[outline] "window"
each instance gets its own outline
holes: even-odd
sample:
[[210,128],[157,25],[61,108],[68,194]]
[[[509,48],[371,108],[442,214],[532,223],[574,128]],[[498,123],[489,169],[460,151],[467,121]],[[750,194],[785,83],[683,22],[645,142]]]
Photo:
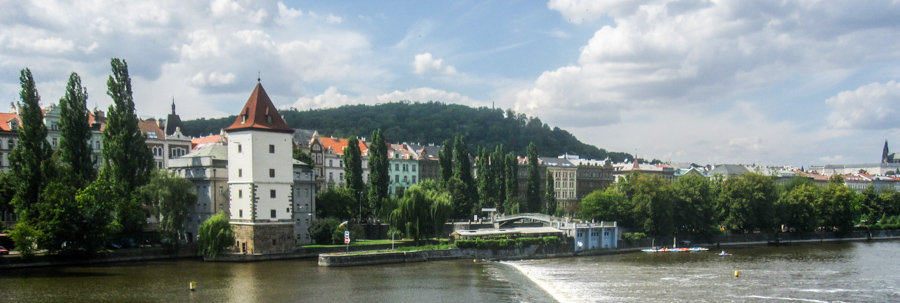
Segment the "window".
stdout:
[[416,181],[416,176],[412,176],[412,183],[414,183],[415,185]]
[[333,160],[329,160],[328,162],[328,166],[331,167],[333,166]]
[[270,169],[269,172],[270,177],[273,178],[275,177],[275,171],[274,169]]
[[271,191],[270,189],[270,197],[272,198],[276,198],[276,190],[272,189]]
[[14,149],[15,145],[15,143],[13,139],[9,139],[8,142],[8,146],[10,150]]
[[238,177],[242,177],[242,169],[238,169]]
[[339,167],[343,168],[343,161],[341,160],[339,160]]
[[271,153],[275,153],[275,146],[272,144],[270,144],[269,147],[269,152]]
[[238,198],[242,198],[242,190],[238,190]]
[[329,172],[328,177],[328,179],[333,181],[333,172]]
[[239,144],[237,145],[238,153],[241,153],[242,151],[242,146]]
[[395,170],[398,171],[400,170],[399,165],[400,164],[395,164]]
[[407,176],[404,176],[403,178],[403,182],[406,183],[408,183],[408,179]]
[[95,149],[99,149],[97,150],[101,149],[101,143],[99,140],[95,142]]
[[242,218],[243,216],[243,211],[241,208],[239,211],[239,218]]
[[271,209],[270,212],[270,217],[272,218],[276,218],[276,211],[275,209]]
[[395,175],[395,180],[398,184],[399,182],[399,175]]
[[416,165],[413,164],[412,167],[412,172],[416,172]]
[[52,138],[52,147],[55,148],[57,147],[58,139],[56,138]]

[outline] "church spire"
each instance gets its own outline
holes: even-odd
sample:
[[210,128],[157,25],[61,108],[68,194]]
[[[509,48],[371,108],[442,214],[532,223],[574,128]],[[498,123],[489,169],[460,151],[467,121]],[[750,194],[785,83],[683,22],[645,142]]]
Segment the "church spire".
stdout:
[[176,114],[175,109],[175,102],[174,97],[173,95],[172,102],[172,106],[171,104],[172,111],[172,115],[175,115]]
[[885,142],[883,149],[882,159],[882,163],[890,163],[891,159],[889,159],[890,155],[889,152],[888,143],[886,139]]

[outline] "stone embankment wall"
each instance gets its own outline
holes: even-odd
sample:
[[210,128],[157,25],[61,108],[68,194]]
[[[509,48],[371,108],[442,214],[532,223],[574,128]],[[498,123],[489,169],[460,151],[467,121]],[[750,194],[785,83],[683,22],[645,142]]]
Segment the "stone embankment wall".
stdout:
[[184,246],[177,250],[157,247],[153,247],[122,249],[107,252],[99,253],[89,258],[78,258],[55,255],[38,254],[29,260],[24,260],[16,255],[7,255],[0,257],[0,269],[42,267],[85,265],[119,262],[135,262],[174,259],[193,258],[197,257],[197,246]]
[[492,249],[455,249],[405,252],[387,252],[363,254],[325,254],[319,255],[319,266],[354,266],[431,261],[439,260],[458,259],[510,260],[563,257],[576,255],[569,245],[562,244],[557,246],[534,245],[529,247],[491,250]]

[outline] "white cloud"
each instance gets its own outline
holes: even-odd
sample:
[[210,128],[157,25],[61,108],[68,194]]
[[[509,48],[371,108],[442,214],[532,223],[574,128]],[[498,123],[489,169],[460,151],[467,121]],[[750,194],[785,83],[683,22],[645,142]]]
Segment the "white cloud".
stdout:
[[451,92],[427,87],[423,87],[401,91],[396,91],[389,93],[380,95],[376,97],[378,101],[382,103],[386,102],[407,101],[416,101],[420,102],[437,101],[448,103],[462,104],[472,106],[477,106],[484,105],[480,102],[455,92]]
[[[832,85],[848,76],[847,72],[860,66],[889,60],[900,46],[900,39],[883,40],[900,30],[900,23],[893,22],[889,14],[900,14],[900,6],[882,2],[860,6],[850,3],[826,2],[803,3],[791,2],[721,2],[695,1],[676,2],[664,1],[599,1],[553,0],[547,6],[558,11],[566,18],[592,20],[607,16],[612,17],[615,24],[602,26],[581,50],[578,63],[545,72],[531,86],[515,94],[516,107],[531,114],[550,115],[547,120],[566,126],[589,122],[594,126],[620,122],[623,111],[633,108],[650,106],[661,107],[728,102],[748,94],[790,81],[804,80],[816,77],[834,77],[821,82]],[[570,119],[587,112],[602,112],[596,119]],[[876,46],[868,41],[886,41]]]
[[299,98],[291,107],[303,110],[314,108],[328,108],[337,107],[348,104],[357,103],[358,99],[352,98],[346,95],[339,93],[336,87],[332,86],[325,90],[322,94],[312,97],[313,98],[303,97]]
[[895,129],[900,128],[900,121],[898,117],[900,113],[900,83],[893,81],[886,83],[873,83],[862,86],[853,91],[844,91],[826,100],[825,103],[831,107],[832,111],[828,118],[829,127],[839,129]]
[[416,54],[413,62],[414,72],[417,74],[446,74],[451,75],[458,74],[456,70],[453,66],[447,65],[443,65],[443,59],[434,59],[431,53]]

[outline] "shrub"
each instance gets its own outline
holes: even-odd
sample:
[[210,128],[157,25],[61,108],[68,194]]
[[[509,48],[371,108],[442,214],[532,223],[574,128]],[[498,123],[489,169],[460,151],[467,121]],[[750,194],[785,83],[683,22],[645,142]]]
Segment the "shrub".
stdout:
[[523,247],[542,244],[544,241],[540,238],[525,237],[521,237],[516,240],[517,245]]
[[642,239],[646,237],[646,233],[635,232],[633,233],[624,233],[623,235],[623,239],[627,241],[637,241]]
[[477,239],[476,238],[475,243],[476,248],[480,249],[484,249],[488,248],[488,243],[483,239]]
[[460,249],[473,248],[477,245],[476,244],[474,240],[469,240],[461,239],[455,241],[455,245]]
[[334,231],[334,227],[340,223],[336,219],[330,218],[325,218],[323,219],[316,219],[312,221],[308,230],[313,240],[318,244],[326,245],[331,243],[332,234]]
[[560,238],[555,236],[550,236],[548,237],[544,237],[543,239],[543,243],[546,245],[559,245],[561,242]]
[[20,253],[21,258],[26,259],[33,257],[37,248],[37,241],[41,236],[40,232],[28,224],[20,220],[15,229],[11,232],[10,237],[15,243],[16,248]]

